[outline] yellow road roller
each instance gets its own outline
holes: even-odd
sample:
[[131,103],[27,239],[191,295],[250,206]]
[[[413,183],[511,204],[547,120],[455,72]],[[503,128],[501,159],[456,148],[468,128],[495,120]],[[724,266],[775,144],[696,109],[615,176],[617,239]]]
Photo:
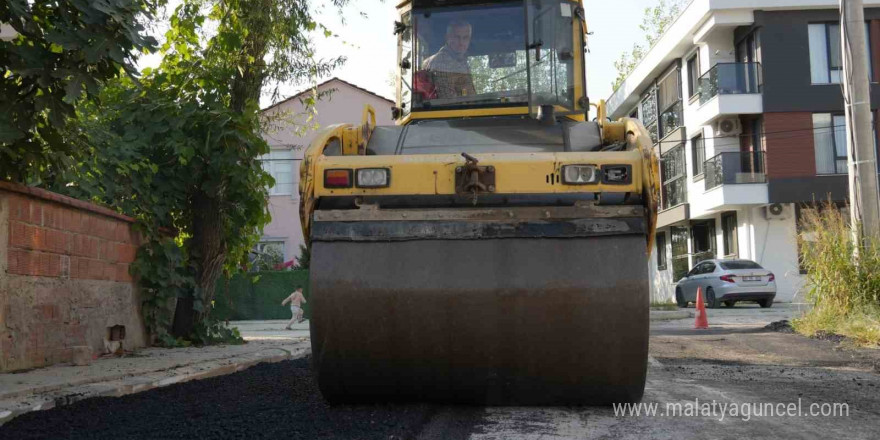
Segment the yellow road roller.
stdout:
[[311,250],[310,285],[312,360],[321,392],[328,402],[421,401],[498,405],[573,405],[639,401],[643,394],[647,363],[649,308],[648,260],[655,224],[658,196],[658,165],[647,130],[636,119],[607,120],[603,101],[591,106],[586,91],[584,60],[586,26],[581,2],[568,0],[404,0],[397,6],[400,16],[393,29],[398,39],[397,94],[393,126],[376,126],[374,110],[366,107],[361,125],[344,124],[325,127],[308,147],[300,169],[301,221]]

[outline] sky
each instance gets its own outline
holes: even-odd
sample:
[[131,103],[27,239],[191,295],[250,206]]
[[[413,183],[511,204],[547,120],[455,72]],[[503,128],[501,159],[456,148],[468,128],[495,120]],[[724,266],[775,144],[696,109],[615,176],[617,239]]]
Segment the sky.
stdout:
[[[322,35],[315,35],[313,39],[318,57],[346,56],[347,62],[331,75],[391,99],[394,95],[393,87],[390,83],[396,62],[396,39],[393,33],[393,23],[397,17],[395,7],[398,0],[352,0],[344,10],[345,24],[334,8],[317,6],[317,21],[329,27],[337,36],[327,38]],[[657,3],[657,0],[584,0],[588,28],[592,34],[589,38],[589,52],[586,60],[588,91],[592,102],[607,98],[612,94],[611,84],[616,76],[613,62],[636,42],[641,43],[644,39],[639,27],[643,9]],[[282,85],[281,98],[290,96],[302,90],[305,85]],[[144,67],[157,65],[160,57],[153,55],[141,59],[139,66]],[[270,97],[264,96],[260,105],[264,107],[272,104]],[[164,32],[165,26],[159,26],[154,32],[159,38]]]

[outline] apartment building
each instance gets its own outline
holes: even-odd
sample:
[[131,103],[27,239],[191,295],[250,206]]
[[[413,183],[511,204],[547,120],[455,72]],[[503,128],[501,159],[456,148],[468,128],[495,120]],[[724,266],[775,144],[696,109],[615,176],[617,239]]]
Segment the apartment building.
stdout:
[[260,243],[255,251],[259,253],[270,251],[276,255],[283,255],[283,262],[289,262],[299,256],[301,246],[304,242],[299,214],[299,168],[305,151],[317,131],[330,125],[342,123],[361,124],[364,106],[368,104],[375,108],[377,125],[392,125],[391,110],[394,102],[384,97],[338,78],[333,78],[318,85],[317,89],[320,99],[316,101],[312,110],[308,110],[302,101],[312,95],[306,91],[279,102],[263,110],[264,115],[272,117],[275,122],[263,135],[272,150],[261,158],[263,168],[275,178],[275,186],[269,189],[269,208],[272,220],[264,229]]
[[[798,220],[805,209],[818,209],[818,202],[831,200],[842,206],[847,196],[847,170],[842,96],[838,1],[829,0],[693,0],[608,101],[611,119],[628,116],[639,118],[650,131],[661,160],[662,197],[655,251],[649,263],[653,281],[652,294],[656,300],[673,299],[675,282],[699,261],[710,258],[745,258],[754,260],[775,273],[778,288],[777,301],[792,301],[804,287],[797,242]],[[865,0],[873,115],[880,92],[880,0]]]

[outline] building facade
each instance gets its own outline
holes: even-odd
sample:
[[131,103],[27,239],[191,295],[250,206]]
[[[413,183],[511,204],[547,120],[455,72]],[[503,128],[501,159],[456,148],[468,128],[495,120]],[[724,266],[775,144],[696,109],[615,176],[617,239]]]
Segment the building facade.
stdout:
[[[653,281],[652,295],[655,300],[673,300],[675,283],[699,261],[710,258],[750,258],[776,274],[778,301],[795,301],[804,289],[797,242],[798,220],[806,209],[818,209],[821,202],[830,200],[842,206],[847,196],[847,161],[843,98],[840,83],[841,73],[838,2],[825,0],[694,0],[607,102],[611,119],[628,116],[639,118],[650,131],[661,160],[661,208],[658,218],[657,247],[649,263]],[[880,0],[865,0],[865,10],[873,115],[880,94]]]
[[300,255],[300,246],[304,244],[299,213],[299,169],[305,150],[318,130],[329,125],[342,123],[361,124],[364,106],[368,104],[375,108],[377,125],[390,125],[393,101],[334,77],[318,85],[317,90],[319,98],[310,112],[302,100],[311,98],[311,93],[305,92],[291,97],[263,110],[263,114],[274,121],[263,136],[271,148],[271,152],[261,158],[264,169],[275,178],[275,186],[269,189],[270,198],[269,205],[272,220],[264,229],[260,244],[256,250],[259,254],[270,253],[282,256],[285,262],[295,260]]

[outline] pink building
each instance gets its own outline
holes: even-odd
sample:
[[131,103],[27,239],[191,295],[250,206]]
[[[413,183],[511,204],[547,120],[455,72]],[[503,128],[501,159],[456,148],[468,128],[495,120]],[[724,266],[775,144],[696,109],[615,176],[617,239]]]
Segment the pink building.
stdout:
[[377,125],[391,125],[391,107],[395,104],[390,100],[337,78],[333,78],[318,85],[317,90],[321,96],[314,107],[315,113],[305,111],[306,106],[300,101],[311,97],[309,91],[290,97],[263,110],[263,115],[279,118],[263,136],[271,148],[271,152],[262,158],[264,167],[276,180],[275,186],[269,189],[272,221],[265,227],[259,248],[261,252],[271,248],[283,254],[285,262],[299,257],[300,247],[304,242],[299,215],[299,197],[298,192],[299,168],[304,152],[318,129],[334,124],[343,123],[360,124],[364,105],[369,104],[376,110]]

